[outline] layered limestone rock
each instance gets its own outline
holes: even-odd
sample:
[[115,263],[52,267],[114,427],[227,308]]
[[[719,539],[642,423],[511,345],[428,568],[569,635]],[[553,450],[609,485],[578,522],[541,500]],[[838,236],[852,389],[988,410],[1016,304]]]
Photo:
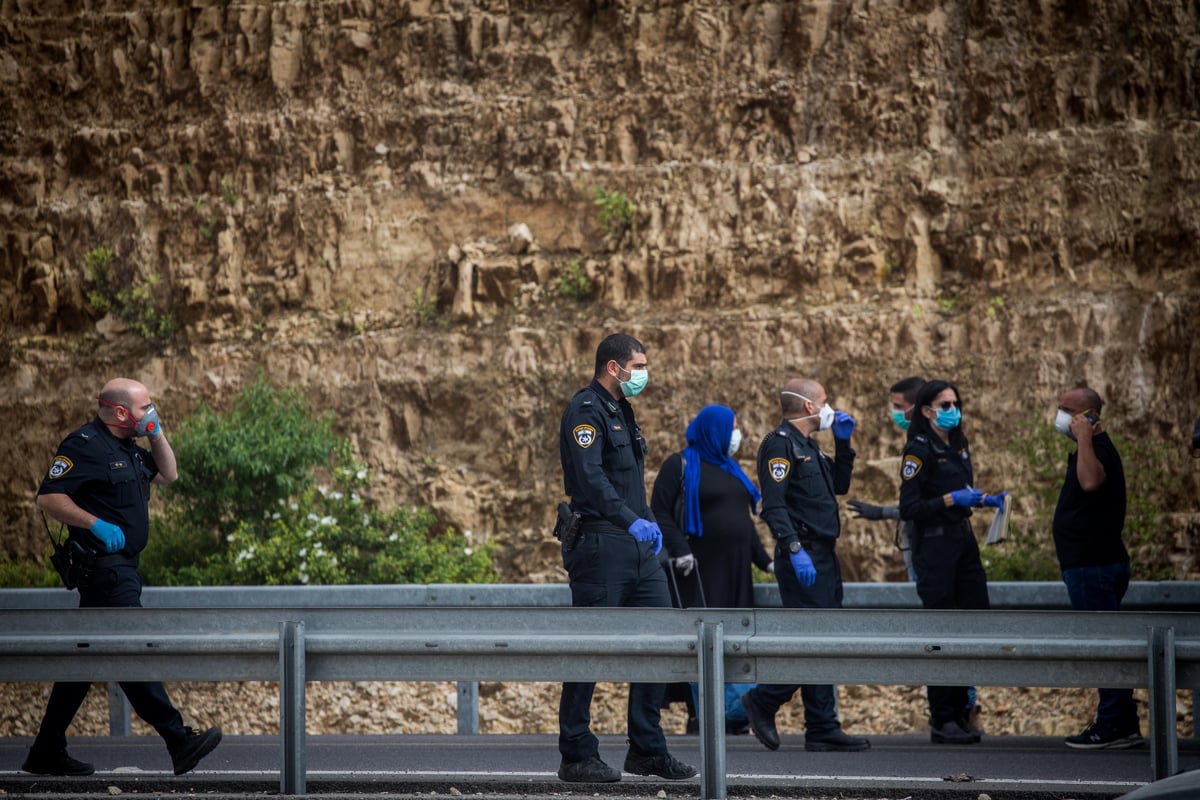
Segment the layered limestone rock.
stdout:
[[[31,557],[45,546],[30,498],[59,438],[93,413],[96,387],[118,372],[145,380],[169,425],[204,401],[219,408],[259,373],[304,390],[377,472],[379,501],[431,504],[445,521],[497,540],[506,581],[563,579],[546,524],[561,493],[556,422],[570,394],[588,380],[595,344],[606,331],[629,330],[648,344],[653,379],[637,408],[650,437],[652,469],[681,444],[684,424],[707,401],[734,405],[751,439],[774,426],[781,382],[798,373],[821,378],[835,404],[859,416],[856,496],[883,502],[895,498],[900,440],[884,409],[886,386],[911,372],[951,378],[962,387],[981,487],[1020,494],[1027,468],[1006,446],[1049,415],[1060,390],[1085,380],[1108,398],[1110,427],[1127,439],[1154,443],[1174,483],[1160,498],[1170,545],[1153,556],[1195,578],[1200,472],[1185,452],[1200,388],[1198,227],[1200,223],[1200,19],[1182,2],[774,2],[547,0],[130,3],[0,2],[0,314],[8,472],[0,476],[0,510],[9,554]],[[87,252],[109,246],[120,278],[146,286],[179,326],[172,341],[148,343],[91,304]],[[850,522],[844,549],[848,580],[900,578],[900,563],[881,528]],[[630,198],[630,217],[601,226],[595,190]],[[558,283],[575,268],[594,290],[578,300]]]

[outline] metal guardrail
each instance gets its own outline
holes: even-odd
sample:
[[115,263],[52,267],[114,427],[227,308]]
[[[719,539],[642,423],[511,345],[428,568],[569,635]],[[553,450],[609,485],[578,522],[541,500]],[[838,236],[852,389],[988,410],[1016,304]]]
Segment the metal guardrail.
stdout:
[[[249,608],[378,606],[383,607],[565,607],[571,604],[569,587],[564,584],[434,584],[414,585],[147,587],[143,594],[143,605],[154,608]],[[1071,608],[1062,582],[991,582],[988,589],[993,610],[1065,610]],[[1123,607],[1125,611],[1200,611],[1200,582],[1131,582]],[[869,583],[846,583],[844,604],[845,608],[882,609],[920,608],[914,583]],[[59,589],[0,589],[0,608],[75,608],[78,595]],[[457,727],[460,734],[479,734],[479,687],[476,681],[457,682]],[[130,735],[131,713],[127,699],[115,684],[108,685],[110,735]],[[755,608],[773,608],[781,606],[777,584],[763,583],[754,585]],[[1192,695],[1193,712],[1197,711],[1196,694]]]
[[488,607],[367,607],[231,608],[80,609],[68,615],[45,609],[0,609],[0,681],[95,680],[278,680],[280,684],[281,792],[305,793],[305,681],[313,680],[695,681],[699,683],[703,798],[726,797],[723,688],[726,680],[742,682],[1147,687],[1150,697],[1151,772],[1156,779],[1174,773],[1178,765],[1174,703],[1176,687],[1200,688],[1200,613],[878,610],[520,608]]
[[[571,606],[570,590],[566,584],[431,584],[415,585],[147,587],[141,596],[146,607],[170,608],[384,606],[494,606],[549,607]],[[1064,583],[1056,582],[990,582],[988,588],[992,610],[1069,610],[1070,606]],[[1131,583],[1122,606],[1124,611],[1200,611],[1200,582],[1163,581]],[[901,609],[922,607],[913,583],[845,583],[844,608]],[[75,608],[78,603],[78,594],[60,589],[0,589],[0,608]],[[754,607],[775,608],[780,606],[778,586],[773,582],[754,585]]]

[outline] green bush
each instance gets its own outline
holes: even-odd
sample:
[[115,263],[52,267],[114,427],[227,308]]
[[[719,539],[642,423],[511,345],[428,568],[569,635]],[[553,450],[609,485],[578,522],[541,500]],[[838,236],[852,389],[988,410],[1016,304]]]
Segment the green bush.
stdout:
[[1134,577],[1138,580],[1170,580],[1176,577],[1174,568],[1167,557],[1172,543],[1163,533],[1161,525],[1165,498],[1180,487],[1183,465],[1174,470],[1164,452],[1173,452],[1178,458],[1178,451],[1168,451],[1157,442],[1142,440],[1127,440],[1109,433],[1122,458],[1127,486],[1127,512],[1124,533],[1125,542],[1131,553]]
[[980,550],[981,560],[989,581],[1056,581],[1061,579],[1061,572],[1048,531],[1043,535],[1031,533],[1011,523],[1005,542],[996,545],[982,546]]
[[[298,584],[495,582],[491,544],[476,545],[452,529],[438,530],[433,512],[426,508],[384,510],[373,508],[363,499],[372,481],[367,467],[351,458],[349,442],[333,434],[329,417],[314,422],[297,392],[273,389],[262,377],[243,391],[228,414],[219,414],[203,406],[194,418],[184,422],[172,440],[180,467],[180,479],[164,491],[165,510],[153,519],[150,543],[142,557],[142,571],[148,585],[293,585]],[[330,475],[332,487],[317,484],[317,473]]]
[[174,337],[176,325],[172,313],[160,309],[159,292],[160,280],[158,275],[151,275],[144,284],[134,285],[132,277],[123,275],[117,270],[112,249],[102,246],[91,249],[85,256],[88,275],[93,287],[87,294],[88,304],[100,314],[111,313],[126,323],[132,331],[150,342],[167,343]]
[[195,416],[181,423],[171,442],[181,469],[179,479],[164,490],[170,520],[214,535],[241,520],[262,518],[263,510],[272,507],[310,486],[314,468],[328,466],[336,448],[347,446],[332,431],[332,417],[313,420],[299,391],[275,388],[262,376],[244,389],[228,412],[220,413],[201,403]]
[[6,556],[0,556],[0,588],[61,588],[63,584],[58,574],[49,563],[49,552],[41,562],[21,561],[14,561]]
[[333,469],[333,487],[309,485],[295,499],[281,500],[260,518],[240,521],[224,539],[219,553],[202,563],[184,566],[164,578],[173,585],[284,585],[369,583],[485,583],[497,580],[491,564],[492,545],[473,546],[468,535],[463,536],[450,529],[436,534],[434,516],[428,508],[370,510],[359,493],[369,487],[369,472],[363,464],[351,462]]

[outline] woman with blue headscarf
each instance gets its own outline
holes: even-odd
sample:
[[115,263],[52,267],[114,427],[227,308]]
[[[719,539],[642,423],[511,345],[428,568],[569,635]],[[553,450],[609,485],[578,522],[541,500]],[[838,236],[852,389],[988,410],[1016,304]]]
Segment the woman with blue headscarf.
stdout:
[[[751,563],[768,572],[773,565],[761,542],[752,518],[760,498],[760,492],[733,457],[742,439],[734,410],[720,404],[703,407],[686,429],[687,447],[664,460],[652,490],[651,506],[663,532],[664,545],[682,578],[678,582],[683,607],[698,606],[744,608],[753,607],[753,583]],[[695,571],[700,581],[686,578]]]

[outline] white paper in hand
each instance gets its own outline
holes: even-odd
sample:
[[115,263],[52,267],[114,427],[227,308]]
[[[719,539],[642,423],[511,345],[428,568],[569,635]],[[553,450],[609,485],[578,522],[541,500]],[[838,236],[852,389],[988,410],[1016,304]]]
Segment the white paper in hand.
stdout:
[[1012,499],[1010,495],[1004,497],[1002,508],[998,508],[990,525],[985,542],[986,545],[993,545],[1001,543],[1005,540],[1007,536]]

